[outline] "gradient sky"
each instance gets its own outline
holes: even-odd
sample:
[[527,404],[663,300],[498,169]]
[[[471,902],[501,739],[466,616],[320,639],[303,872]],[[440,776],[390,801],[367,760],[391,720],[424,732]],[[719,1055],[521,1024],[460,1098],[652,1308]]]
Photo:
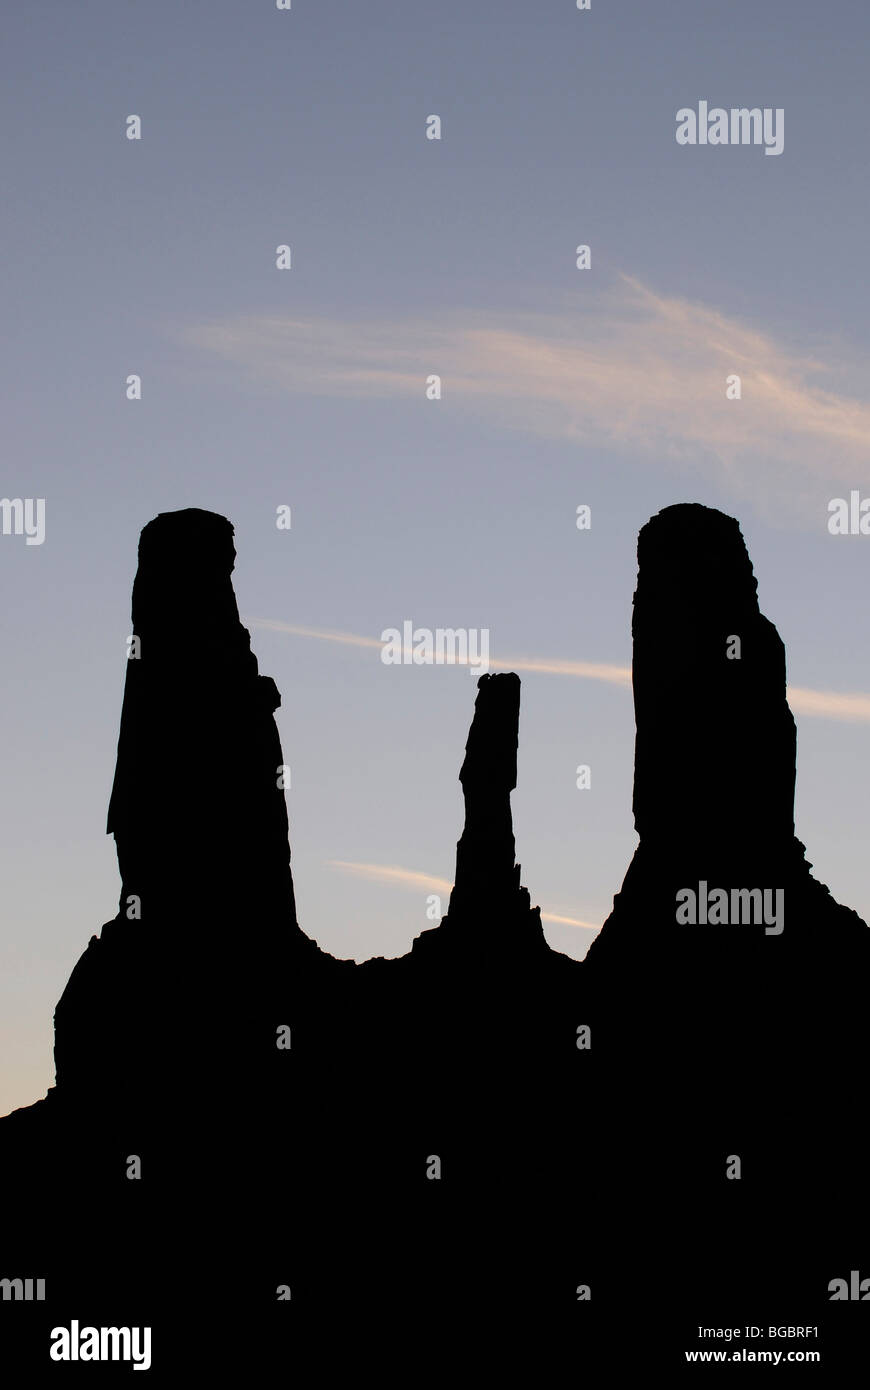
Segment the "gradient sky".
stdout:
[[[798,694],[797,833],[834,896],[870,918],[865,842],[869,823],[870,681],[866,657],[869,537],[830,537],[826,504],[854,487],[870,497],[870,340],[866,268],[870,194],[866,84],[870,14],[862,3],[595,0],[582,14],[571,0],[295,0],[289,13],[264,0],[92,0],[9,8],[2,22],[3,496],[46,498],[45,544],[2,535],[4,764],[0,809],[4,920],[0,948],[0,1113],[41,1097],[52,1080],[52,1012],[78,955],[116,910],[120,882],[105,820],[114,763],[138,531],[157,512],[195,505],[224,513],[236,526],[236,594],[263,672],[278,682],[297,900],[302,928],[337,956],[400,955],[424,927],[429,879],[450,883],[463,810],[458,776],[477,683],[462,667],[384,667],[374,642],[388,626],[490,628],[493,657],[559,669],[524,669],[515,829],[524,878],[554,946],[580,958],[608,912],[636,844],[631,815],[633,721],[630,686],[565,670],[567,662],[628,667],[637,529],[674,501],[702,501],[739,517],[759,582],[760,605],[786,642],[790,686],[862,697],[850,704]],[[675,112],[698,104],[784,108],[784,150],[677,146]],[[743,400],[725,402],[725,375],[742,374]],[[425,400],[425,377],[442,374],[444,399]],[[127,374],[142,374],[143,400],[125,400]],[[576,791],[575,766],[591,764],[592,790]],[[275,247],[292,245],[293,270],[276,270]],[[577,504],[592,506],[592,531],[576,531]],[[353,643],[294,633],[288,627],[368,639]],[[577,244],[592,246],[592,269],[575,269]],[[293,508],[292,531],[275,529],[278,505]],[[444,122],[441,142],[424,138],[431,112]],[[130,113],[142,117],[142,141],[124,138]]]

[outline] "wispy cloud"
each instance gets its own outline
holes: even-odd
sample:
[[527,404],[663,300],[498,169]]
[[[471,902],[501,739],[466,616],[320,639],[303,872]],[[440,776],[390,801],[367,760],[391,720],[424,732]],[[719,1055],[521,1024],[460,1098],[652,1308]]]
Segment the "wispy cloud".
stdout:
[[[870,402],[836,388],[836,382],[857,379],[855,353],[827,351],[827,362],[806,355],[736,317],[694,301],[656,293],[623,274],[607,290],[571,294],[556,310],[541,314],[446,310],[425,318],[345,320],[275,315],[242,315],[199,323],[184,330],[186,340],[252,376],[292,392],[362,398],[422,398],[426,376],[434,372],[443,377],[444,397],[541,436],[591,444],[616,445],[664,465],[680,465],[777,515],[810,506],[817,517],[819,488],[845,489],[865,476],[870,436]],[[742,377],[742,400],[726,400],[725,377],[735,372]]]
[[[389,884],[419,891],[426,891],[448,895],[454,885],[448,880],[397,866],[330,860],[327,865],[340,871],[375,882]],[[543,922],[598,931],[601,924],[595,924],[571,917],[548,912],[542,910],[541,917]]]
[[[798,714],[844,722],[870,722],[870,696],[860,693],[840,693],[788,685],[787,696],[792,711]],[[559,675],[596,680],[628,688],[631,684],[631,669],[625,666],[546,658],[519,657],[508,659],[491,659],[488,663],[492,669]],[[295,625],[271,619],[247,617],[243,620],[252,627],[354,646],[380,650],[383,644],[377,638]]]
[[793,712],[810,716],[825,718],[846,722],[870,722],[870,696],[863,694],[841,694],[834,692],[814,690],[789,686],[787,690],[788,700]]
[[[548,674],[567,675],[625,685],[631,685],[631,674],[629,668],[615,665],[554,659],[522,658],[504,660],[489,658],[489,668],[511,671],[538,672]],[[384,644],[376,638],[323,629],[311,628],[258,617],[245,617],[244,621],[252,627],[266,629],[341,644],[380,650]],[[447,651],[445,664],[465,665],[469,663]]]

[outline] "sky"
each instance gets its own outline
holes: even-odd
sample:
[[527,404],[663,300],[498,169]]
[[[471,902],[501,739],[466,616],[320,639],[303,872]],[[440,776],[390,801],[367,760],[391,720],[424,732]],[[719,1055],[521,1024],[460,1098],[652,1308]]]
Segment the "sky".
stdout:
[[[4,761],[0,797],[0,1114],[40,1098],[53,1081],[52,1013],[79,954],[116,910],[120,879],[105,821],[116,750],[138,532],[156,513],[194,505],[225,514],[236,528],[236,596],[262,671],[277,681],[299,924],[330,953],[355,959],[403,954],[424,928],[429,894],[448,896],[463,811],[458,778],[477,682],[462,665],[387,666],[379,658],[383,630],[401,626],[488,629],[493,669],[518,669],[523,680],[514,825],[523,876],[553,947],[581,959],[609,911],[636,844],[631,815],[633,736],[630,627],[638,528],[665,505],[696,500],[738,517],[755,567],[762,610],[784,638],[798,736],[796,832],[835,897],[870,918],[864,847],[869,826],[870,680],[865,653],[870,537],[829,534],[829,500],[870,493],[870,342],[865,254],[870,181],[865,100],[870,14],[861,3],[594,0],[585,12],[572,0],[294,0],[288,11],[267,0],[98,0],[9,8],[1,23],[3,497],[45,499],[44,542],[1,534]],[[783,110],[783,147],[678,145],[676,112],[699,104]],[[742,398],[726,400],[726,377],[737,373]],[[576,529],[577,506],[591,507],[591,528]],[[577,765],[590,765],[591,787],[577,790]],[[129,375],[141,377],[141,400],[126,398]],[[291,269],[277,269],[277,247],[291,247]],[[441,400],[425,395],[430,375],[441,376]],[[127,139],[129,115],[141,118],[141,140]],[[577,246],[590,246],[590,268],[577,269]],[[279,507],[291,507],[290,530],[275,526]]]

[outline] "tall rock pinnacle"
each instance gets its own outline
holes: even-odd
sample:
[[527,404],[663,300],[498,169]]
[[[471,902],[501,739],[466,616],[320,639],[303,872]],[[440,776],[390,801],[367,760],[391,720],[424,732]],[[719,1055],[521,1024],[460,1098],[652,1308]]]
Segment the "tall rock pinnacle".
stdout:
[[[774,627],[759,611],[752,567],[736,520],[702,505],[678,505],[662,510],[640,532],[633,622],[636,747],[634,814],[640,840],[611,913],[582,962],[586,1015],[594,1037],[597,1090],[588,1123],[593,1130],[610,1127],[610,1151],[603,1155],[599,1181],[609,1183],[614,1207],[632,1227],[652,1191],[664,1211],[705,1212],[704,1239],[717,1221],[735,1244],[767,1219],[782,1222],[770,1249],[790,1238],[809,1174],[827,1203],[842,1193],[855,1194],[865,1182],[867,1151],[854,1120],[854,1067],[866,1067],[866,984],[870,970],[870,931],[814,877],[794,827],[796,733],[786,698],[784,647]],[[637,1135],[662,1135],[644,1157],[644,1181],[637,1181]],[[740,1202],[725,1164],[740,1159],[749,1178]],[[818,1206],[819,1224],[809,1242],[825,1240],[828,1211]]]
[[527,948],[546,949],[540,921],[540,908],[531,908],[529,892],[520,885],[520,866],[516,864],[510,796],[516,785],[520,690],[520,679],[514,672],[481,676],[460,776],[465,802],[465,826],[457,846],[456,875],[448,912],[440,929],[420,936],[414,946],[446,943],[471,952],[479,947],[501,952]]
[[464,760],[459,776],[465,800],[465,826],[457,847],[455,886],[451,898],[451,906],[457,909],[477,908],[513,893],[519,885],[519,869],[515,865],[515,842],[513,833],[510,794],[516,786],[520,685],[519,677],[512,673],[481,676]]
[[[196,1031],[208,1013],[217,1016],[234,1065],[241,1066],[255,1031],[246,1011],[256,996],[261,1004],[285,970],[292,949],[305,939],[296,927],[280,741],[273,715],[281,700],[271,678],[260,676],[248,633],[240,622],[231,577],[235,556],[232,525],[223,517],[196,508],[159,515],[142,530],[133,596],[133,622],[108,827],[116,842],[122,885],[119,913],[90,943],[73,972],[55,1014],[55,1058],[59,1089],[85,1085],[123,1094],[134,1106],[141,1091],[162,1094],[173,1084],[204,1084],[197,1063]],[[190,1073],[178,1072],[178,1058],[184,1056]]]
[[274,911],[279,904],[295,920],[280,745],[272,714],[281,701],[272,678],[259,676],[248,633],[240,621],[231,579],[235,556],[232,525],[221,516],[194,508],[158,516],[142,530],[132,606],[134,653],[128,662],[116,770],[106,827],[115,837],[122,880],[122,911],[130,894],[142,897],[142,916],[211,908],[229,922],[235,912]]
[[[822,957],[838,957],[847,943],[865,959],[870,937],[857,915],[833,902],[827,889],[812,877],[794,826],[796,729],[786,698],[785,652],[774,625],[759,612],[756,581],[737,520],[697,503],[665,508],[641,529],[638,544],[638,576],[632,626],[636,746],[633,808],[640,841],[611,915],[587,953],[587,974],[611,968],[635,973],[642,990],[650,968],[682,989],[684,972],[715,972],[721,982],[731,971],[744,992],[782,979],[785,966],[819,982]],[[765,892],[768,914],[777,920],[758,922]],[[707,919],[708,889],[718,904]],[[677,915],[692,894],[696,909]],[[730,921],[745,910],[753,919],[746,923]]]
[[638,577],[633,616],[633,681],[637,730],[633,805],[636,828],[644,845],[679,845],[688,853],[714,843],[730,856],[750,856],[762,839],[768,859],[773,848],[783,851],[794,835],[795,724],[786,701],[784,647],[773,625],[759,612],[756,580],[737,521],[711,508],[687,503],[666,508],[643,527],[638,539]]

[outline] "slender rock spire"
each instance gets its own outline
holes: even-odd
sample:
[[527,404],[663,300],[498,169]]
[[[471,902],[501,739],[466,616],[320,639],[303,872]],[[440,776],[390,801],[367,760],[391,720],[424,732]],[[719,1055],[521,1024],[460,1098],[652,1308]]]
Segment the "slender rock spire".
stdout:
[[480,677],[475,710],[466,745],[466,755],[459,775],[465,802],[465,826],[457,847],[455,886],[451,898],[451,909],[480,909],[510,897],[519,887],[519,870],[516,866],[510,795],[516,786],[520,688],[520,679],[514,672]]
[[521,867],[516,863],[510,796],[516,785],[520,692],[520,679],[514,672],[481,676],[460,776],[465,802],[465,825],[457,847],[455,883],[441,931],[424,933],[414,945],[450,942],[471,952],[476,946],[497,953],[530,946],[547,949],[540,924],[540,908],[531,909],[529,893],[520,883]]

